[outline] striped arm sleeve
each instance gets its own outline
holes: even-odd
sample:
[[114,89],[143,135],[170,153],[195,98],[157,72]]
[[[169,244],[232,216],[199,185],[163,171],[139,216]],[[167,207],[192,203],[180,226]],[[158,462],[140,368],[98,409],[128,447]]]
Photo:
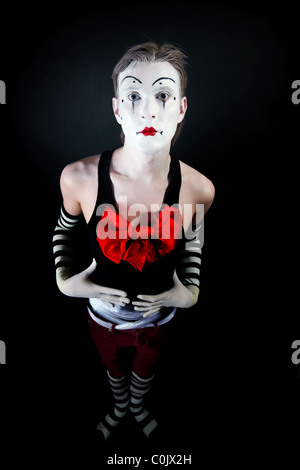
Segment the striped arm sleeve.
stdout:
[[194,230],[195,236],[191,239],[186,239],[184,247],[181,251],[179,261],[177,267],[177,273],[180,280],[192,293],[194,297],[194,303],[198,302],[197,301],[200,290],[200,274],[201,260],[202,250],[201,235],[200,237],[202,225],[200,225]]
[[180,260],[180,265],[181,281],[187,288],[190,284],[200,289],[200,277],[201,255],[202,253],[200,245],[200,241],[196,239],[197,240],[190,240],[186,241],[184,250],[182,250]]
[[58,220],[57,224],[54,230],[53,240],[53,250],[55,266],[55,269],[58,270],[58,268],[68,268],[75,269],[74,252],[74,248],[75,242],[74,237],[76,228],[77,228],[82,216],[74,216],[68,213],[62,205],[60,216]]

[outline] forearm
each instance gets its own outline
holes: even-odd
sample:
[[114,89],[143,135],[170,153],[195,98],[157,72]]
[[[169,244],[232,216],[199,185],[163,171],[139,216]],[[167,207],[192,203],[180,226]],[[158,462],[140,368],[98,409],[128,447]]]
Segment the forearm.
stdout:
[[82,271],[77,272],[76,267],[76,252],[75,247],[76,231],[79,225],[82,216],[72,216],[62,207],[60,216],[56,225],[53,238],[53,250],[55,262],[57,284],[60,291],[67,296],[80,298],[92,298],[96,297],[111,306],[115,305],[119,305],[123,306],[131,301],[127,297],[126,292],[117,289],[104,287],[94,283],[89,279],[96,268],[97,264],[94,258],[90,265]]
[[73,216],[66,211],[62,205],[61,209],[61,213],[54,231],[53,240],[53,250],[56,273],[56,278],[57,284],[60,290],[63,291],[63,285],[66,280],[75,274],[75,234],[80,222],[81,216]]
[[200,283],[201,248],[200,238],[196,236],[193,240],[186,240],[184,247],[181,252],[173,277],[173,287],[167,291],[157,295],[145,295],[141,294],[137,296],[138,300],[131,303],[135,306],[135,310],[142,312],[144,317],[150,316],[161,308],[166,306],[170,306],[182,308],[189,308],[196,304],[198,300]]
[[186,240],[184,248],[181,252],[179,262],[176,269],[179,278],[183,285],[192,293],[193,297],[194,304],[193,305],[197,303],[200,290],[200,277],[201,255],[202,254],[201,247],[200,237],[196,234],[193,240]]

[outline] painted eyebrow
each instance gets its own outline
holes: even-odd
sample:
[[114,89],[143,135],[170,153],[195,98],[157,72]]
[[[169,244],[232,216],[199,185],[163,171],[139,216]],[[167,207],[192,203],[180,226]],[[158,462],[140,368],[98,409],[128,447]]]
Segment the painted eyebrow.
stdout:
[[128,78],[132,78],[136,80],[140,83],[142,84],[142,82],[137,78],[133,76],[128,76],[124,77],[125,78],[121,81],[121,85],[122,84],[124,80]]
[[173,81],[175,84],[175,80],[171,79],[173,78],[165,77],[161,77],[158,79],[154,82],[153,82],[152,86],[156,83],[161,80],[166,80],[167,79]]

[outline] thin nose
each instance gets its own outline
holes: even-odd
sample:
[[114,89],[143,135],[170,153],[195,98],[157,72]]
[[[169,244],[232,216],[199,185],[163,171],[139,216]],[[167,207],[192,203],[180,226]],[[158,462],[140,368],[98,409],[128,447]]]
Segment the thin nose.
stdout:
[[144,119],[150,118],[155,119],[156,117],[155,103],[154,103],[150,100],[145,100],[143,104],[145,104],[144,105],[141,110],[141,117]]

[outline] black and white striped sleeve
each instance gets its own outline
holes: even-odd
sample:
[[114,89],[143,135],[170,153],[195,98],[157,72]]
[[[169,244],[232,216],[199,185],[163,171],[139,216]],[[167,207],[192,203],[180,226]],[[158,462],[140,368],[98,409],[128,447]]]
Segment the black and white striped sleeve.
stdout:
[[197,238],[196,240],[189,240],[185,242],[185,247],[182,251],[180,257],[180,273],[181,281],[187,288],[190,284],[200,289],[200,275],[201,257],[202,251],[200,246],[200,242]]
[[75,239],[75,232],[81,220],[82,216],[74,216],[68,213],[62,205],[60,216],[58,220],[57,224],[54,230],[53,241],[53,250],[55,265],[55,269],[57,270],[60,268],[67,268],[74,269],[75,267],[74,251]]
[[202,224],[195,227],[193,233],[193,237],[190,236],[189,239],[185,239],[184,247],[182,248],[176,270],[179,278],[182,283],[193,293],[195,299],[195,303],[197,302],[200,289],[200,274],[201,260],[203,240],[202,239]]

